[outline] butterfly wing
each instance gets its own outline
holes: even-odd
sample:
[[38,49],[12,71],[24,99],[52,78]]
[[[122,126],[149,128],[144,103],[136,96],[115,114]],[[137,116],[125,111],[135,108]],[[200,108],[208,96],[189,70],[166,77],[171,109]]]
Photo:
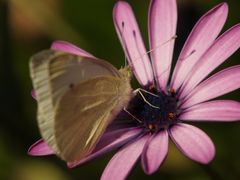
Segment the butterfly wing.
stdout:
[[56,140],[58,145],[61,152],[61,156],[66,160],[70,161],[79,160],[83,157],[90,153],[93,149],[108,125],[119,110],[128,102],[128,98],[126,97],[127,89],[120,79],[115,77],[107,76],[101,76],[82,83],[73,88],[68,92],[64,96],[61,100],[58,107],[55,127],[56,131]]
[[[48,144],[59,156],[65,160],[73,160],[74,158],[81,157],[91,150],[94,147],[96,136],[102,134],[106,125],[99,126],[95,125],[92,127],[88,124],[88,117],[85,117],[85,119],[77,118],[79,116],[85,116],[85,113],[79,113],[82,109],[87,107],[91,109],[91,100],[76,101],[79,99],[72,99],[72,92],[76,96],[80,93],[98,94],[99,89],[95,88],[90,90],[92,86],[96,83],[96,78],[103,78],[112,79],[107,82],[121,82],[121,75],[116,68],[115,68],[110,64],[101,60],[89,58],[52,50],[46,50],[33,56],[30,63],[31,75],[38,103],[38,122],[41,134],[44,139]],[[78,148],[75,139],[80,134],[80,136],[91,136],[82,140],[85,145],[80,151],[72,156],[71,155],[72,148]],[[103,108],[104,113],[95,115],[95,121],[90,119],[90,122],[106,123],[110,122],[110,117]],[[90,134],[78,132],[79,134],[72,134],[75,123],[80,125],[79,128],[83,127],[88,128],[93,128],[89,130]],[[113,94],[108,96],[109,103],[111,100],[115,106],[118,106],[117,99],[115,96],[120,97],[115,91]],[[100,131],[95,131],[93,127],[105,127]],[[108,105],[103,102],[103,106],[109,111]],[[114,83],[118,89],[123,84]],[[100,91],[104,93],[98,95],[101,96],[106,92]],[[84,87],[88,85],[88,89]],[[76,111],[80,111],[77,114]],[[67,100],[68,98],[72,101]]]

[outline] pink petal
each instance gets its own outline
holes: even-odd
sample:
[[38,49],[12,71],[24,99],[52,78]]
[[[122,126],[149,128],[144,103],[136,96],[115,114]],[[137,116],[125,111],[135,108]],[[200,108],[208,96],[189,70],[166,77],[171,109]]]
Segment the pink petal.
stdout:
[[185,97],[190,91],[210,73],[221,64],[236,51],[239,49],[240,45],[240,24],[238,24],[231,28],[215,41],[211,47],[207,50],[197,63],[196,63],[186,79],[183,85],[183,89],[182,89],[180,97],[181,98]]
[[111,151],[123,145],[129,141],[135,138],[140,134],[141,130],[136,128],[126,128],[124,129],[116,130],[111,132],[105,133],[91,154],[85,158],[80,161],[74,162],[68,162],[68,167],[71,168],[75,167],[93,159],[103,154]]
[[150,46],[151,50],[151,55],[153,66],[154,71],[158,85],[158,88],[165,90],[166,88],[171,68],[172,57],[176,33],[177,17],[177,13],[176,0],[152,0],[149,9],[148,22]]
[[115,154],[108,164],[104,171],[102,175],[101,180],[121,180],[126,179],[127,176],[131,170],[141,154],[144,146],[147,141],[149,137],[150,136],[145,136],[141,138],[140,138],[124,147]]
[[186,100],[181,107],[182,108],[187,108],[193,105],[212,99],[220,96],[240,88],[240,65],[237,65],[223,70],[216,74],[212,76],[203,82],[198,85],[186,98]]
[[56,41],[52,43],[51,48],[51,49],[56,50],[64,51],[65,52],[78,55],[81,56],[87,57],[94,58],[94,56],[82,49],[81,49],[78,47],[68,42],[62,41]]
[[113,11],[113,18],[115,26],[118,36],[120,40],[126,56],[128,59],[130,65],[133,69],[133,71],[137,79],[141,85],[145,86],[151,84],[153,84],[153,75],[150,62],[147,54],[146,51],[138,26],[134,15],[132,9],[128,3],[123,1],[118,1],[115,5]]
[[189,158],[200,163],[205,164],[209,163],[214,158],[215,154],[215,148],[213,143],[209,137],[203,131],[198,128],[191,125],[189,125],[181,123],[181,124],[174,125],[169,131],[170,135],[171,138],[180,150]]
[[224,121],[228,122],[233,121],[239,121],[240,119],[240,102],[229,100],[214,100],[216,101],[211,101],[199,104],[191,107],[184,112],[180,115],[179,119],[189,121]]
[[166,130],[162,131],[161,131],[156,135],[151,137],[145,145],[142,154],[142,165],[143,169],[146,174],[151,174],[157,171],[160,166],[165,158],[167,154],[168,150],[168,134]]
[[36,93],[34,89],[32,89],[31,94],[31,95],[36,101]]
[[46,142],[45,143],[43,139],[41,139],[39,140],[32,145],[30,147],[28,150],[28,154],[34,156],[40,156],[51,155],[55,154],[49,147]]
[[174,70],[171,85],[176,91],[179,88],[194,65],[199,59],[203,54],[210,46],[216,38],[220,32],[226,20],[228,12],[228,7],[226,3],[222,3],[212,9],[202,16],[198,22],[197,22],[185,43],[185,44],[181,52]]

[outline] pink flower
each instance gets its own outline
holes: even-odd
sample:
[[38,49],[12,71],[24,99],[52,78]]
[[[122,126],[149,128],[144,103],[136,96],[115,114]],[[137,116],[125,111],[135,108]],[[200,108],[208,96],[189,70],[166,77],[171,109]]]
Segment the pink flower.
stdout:
[[[138,26],[131,8],[128,3],[121,1],[117,2],[113,11],[113,17],[115,26],[129,63],[138,81],[144,89],[156,94],[154,96],[143,91],[144,96],[148,103],[138,96],[133,99],[127,110],[135,117],[129,121],[124,121],[119,125],[120,120],[116,120],[109,128],[103,136],[93,152],[87,157],[79,162],[68,162],[69,167],[74,167],[112,150],[120,147],[120,149],[113,157],[108,164],[103,173],[101,179],[125,179],[139,158],[141,158],[142,167],[145,173],[151,174],[158,170],[158,169],[167,155],[169,136],[183,154],[195,161],[204,164],[208,163],[215,157],[215,148],[213,143],[209,137],[200,129],[186,123],[190,121],[213,121],[228,122],[240,120],[240,103],[232,100],[211,100],[237,89],[240,87],[240,66],[238,65],[227,68],[209,77],[207,76],[221,64],[239,48],[240,44],[240,24],[234,26],[218,37],[227,17],[228,7],[226,3],[220,4],[209,11],[197,22],[189,36],[180,54],[171,79],[170,74],[174,44],[176,33],[177,13],[176,0],[152,0],[150,4],[148,22],[150,49],[150,60],[144,45]],[[92,55],[68,43],[59,41],[52,44],[52,48],[76,54],[88,56]],[[30,147],[29,154],[34,155],[43,155],[54,154],[42,139]]]

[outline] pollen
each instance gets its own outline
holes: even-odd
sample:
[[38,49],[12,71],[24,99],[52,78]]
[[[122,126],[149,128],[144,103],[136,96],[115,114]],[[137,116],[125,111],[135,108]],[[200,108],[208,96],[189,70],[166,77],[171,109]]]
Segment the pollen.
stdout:
[[174,88],[170,88],[169,91],[169,93],[171,96],[175,96],[176,92]]
[[155,85],[152,84],[149,88],[149,91],[153,92],[154,90],[155,92]]
[[148,129],[152,130],[156,130],[157,129],[157,125],[153,123],[149,123],[151,124],[148,124]]
[[[144,92],[142,93],[145,99],[142,98],[142,96],[135,96],[131,101],[128,108],[129,112],[135,117],[140,120],[141,123],[138,125],[145,128],[147,132],[149,131],[153,132],[157,132],[161,130],[161,129],[165,129],[173,124],[178,123],[178,116],[177,114],[178,110],[177,103],[177,99],[175,96],[175,90],[171,89],[171,94],[169,89],[167,93],[160,91],[162,92],[157,92],[157,91],[154,86],[153,87],[149,87],[151,94],[149,93]],[[158,107],[160,108],[155,108]]]
[[172,121],[175,120],[176,116],[176,114],[172,112],[168,113],[168,120]]

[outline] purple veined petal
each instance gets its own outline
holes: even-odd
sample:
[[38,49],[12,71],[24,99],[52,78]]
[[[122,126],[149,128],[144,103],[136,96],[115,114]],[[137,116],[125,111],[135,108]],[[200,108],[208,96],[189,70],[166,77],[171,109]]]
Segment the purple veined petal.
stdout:
[[184,112],[180,115],[179,119],[186,121],[219,121],[226,122],[239,121],[240,119],[240,102],[235,101],[231,100],[216,100],[212,101],[206,102],[199,104],[198,104],[189,108]]
[[182,124],[177,124],[171,127],[169,131],[170,136],[173,141],[176,145],[183,153],[185,155],[189,158],[200,163],[204,164],[208,164],[214,158],[215,154],[215,148],[213,143],[206,133],[205,133],[201,130],[198,128],[191,125],[189,125],[181,123]]
[[139,83],[144,86],[151,84],[153,84],[154,80],[153,78],[153,74],[150,61],[143,42],[139,28],[134,15],[132,9],[128,3],[123,1],[118,1],[115,5],[113,11],[113,18],[115,27],[119,38],[123,48],[126,56],[130,65],[133,69],[133,71]]
[[199,59],[203,54],[210,46],[216,38],[220,32],[223,27],[227,17],[228,11],[228,7],[226,3],[221,3],[209,11],[201,17],[194,27],[186,41],[184,46],[180,54],[172,76],[171,87],[175,89],[176,90],[180,87],[186,77],[194,65]]
[[141,158],[142,162],[142,167],[145,173],[147,174],[151,174],[157,171],[160,166],[166,157],[168,150],[168,133],[165,129],[164,131],[160,131],[157,135],[153,135],[148,141],[145,145],[143,150]]
[[237,66],[230,67],[221,71],[217,73],[198,85],[187,97],[186,95],[185,101],[181,106],[183,109],[202,102],[215,98],[240,88],[240,65],[235,65]]
[[30,147],[28,150],[28,154],[34,156],[40,156],[51,155],[55,154],[49,147],[46,142],[42,139],[39,140],[32,145]]
[[145,144],[149,138],[149,137],[150,136],[146,135],[125,146],[115,154],[106,167],[102,175],[101,180],[121,180],[126,179],[126,178],[129,173],[140,156],[144,147]]
[[110,132],[105,133],[96,146],[92,153],[88,156],[80,161],[72,162],[68,162],[68,166],[69,168],[73,168],[89,161],[103,154],[111,151],[123,145],[131,140],[135,138],[141,133],[141,129],[137,128],[124,128],[126,129],[121,129]]
[[185,80],[181,89],[179,98],[181,99],[185,97],[192,90],[209,74],[216,68],[221,64],[236,51],[239,49],[240,45],[240,24],[237,24],[231,28],[218,38],[210,47],[201,57],[194,66],[189,74]]
[[151,52],[151,56],[153,67],[154,72],[157,83],[159,89],[165,91],[167,84],[171,68],[172,58],[175,39],[176,33],[177,17],[177,13],[176,0],[152,0],[150,4],[148,18],[148,26],[150,46]]
[[52,43],[51,48],[51,49],[56,50],[64,51],[65,52],[78,55],[81,56],[93,58],[95,58],[95,57],[86,51],[68,42],[62,41],[56,41]]

